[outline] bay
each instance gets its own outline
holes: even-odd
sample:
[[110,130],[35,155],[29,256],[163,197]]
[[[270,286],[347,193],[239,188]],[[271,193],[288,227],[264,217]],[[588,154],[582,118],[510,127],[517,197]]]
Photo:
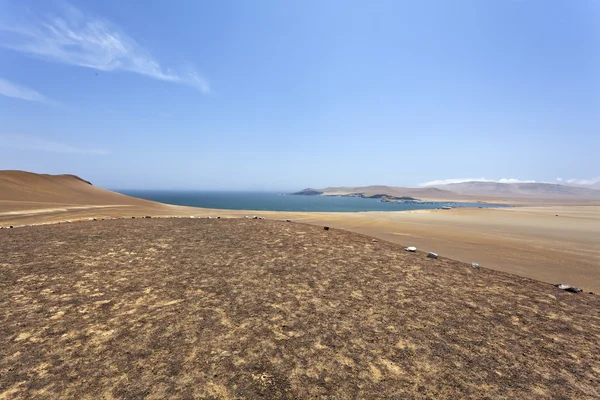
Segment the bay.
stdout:
[[326,212],[392,211],[398,211],[440,208],[444,206],[457,207],[505,207],[507,205],[483,203],[453,202],[398,203],[381,202],[380,199],[374,199],[354,197],[320,196],[287,195],[274,192],[196,191],[137,190],[119,190],[119,192],[127,195],[168,204],[220,209],[268,211]]

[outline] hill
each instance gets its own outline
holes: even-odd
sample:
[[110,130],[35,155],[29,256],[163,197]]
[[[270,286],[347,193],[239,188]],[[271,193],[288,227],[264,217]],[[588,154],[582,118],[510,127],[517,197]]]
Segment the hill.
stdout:
[[600,394],[600,297],[586,293],[572,294],[533,280],[444,259],[428,259],[424,253],[407,253],[401,246],[345,231],[279,221],[236,219],[128,219],[30,227],[0,231],[0,372],[0,397],[95,398],[357,398],[597,398]]
[[148,201],[131,197],[100,188],[74,175],[56,175],[38,174],[24,171],[4,170],[0,172],[0,202],[25,202],[86,205],[135,205],[146,206],[154,203]]
[[488,182],[472,181],[470,182],[456,183],[436,186],[438,187],[461,195],[491,197],[520,198],[526,197],[549,198],[595,198],[600,199],[600,190],[597,190],[589,188],[546,183],[506,183]]
[[378,185],[359,187],[329,187],[321,189],[308,188],[292,194],[299,195],[339,196],[379,197],[383,195],[396,198],[405,197],[411,197],[424,200],[459,201],[473,202],[478,201],[496,201],[507,202],[511,201],[525,203],[548,203],[567,204],[567,202],[577,201],[577,204],[600,204],[600,191],[593,188],[542,183],[504,183],[473,181],[469,182],[449,184],[420,188],[410,188]]
[[89,182],[74,175],[53,175],[39,174],[22,171],[0,171],[0,226],[14,224],[16,220],[25,224],[94,217],[112,217],[150,214],[155,215],[167,215],[176,212],[186,212],[186,208],[168,205],[136,198],[107,190],[93,185]]

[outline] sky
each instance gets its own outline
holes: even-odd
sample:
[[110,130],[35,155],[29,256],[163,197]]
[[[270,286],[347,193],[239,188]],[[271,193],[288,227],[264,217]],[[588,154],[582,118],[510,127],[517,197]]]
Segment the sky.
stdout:
[[309,187],[381,185],[411,186],[471,179],[579,183],[600,181],[600,2],[595,0],[494,0],[354,1],[350,0],[230,1],[0,1],[0,168],[55,174],[72,173],[103,187],[118,189],[293,190]]

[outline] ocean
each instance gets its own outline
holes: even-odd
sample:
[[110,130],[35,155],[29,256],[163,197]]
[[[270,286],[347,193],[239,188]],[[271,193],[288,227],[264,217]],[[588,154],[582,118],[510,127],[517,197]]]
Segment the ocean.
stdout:
[[221,209],[268,211],[328,212],[388,211],[398,211],[440,208],[444,206],[459,207],[504,207],[507,205],[495,204],[448,202],[404,203],[390,203],[382,202],[378,199],[369,199],[353,197],[316,196],[288,195],[272,192],[195,191],[132,190],[116,190],[127,195],[149,200],[176,205]]

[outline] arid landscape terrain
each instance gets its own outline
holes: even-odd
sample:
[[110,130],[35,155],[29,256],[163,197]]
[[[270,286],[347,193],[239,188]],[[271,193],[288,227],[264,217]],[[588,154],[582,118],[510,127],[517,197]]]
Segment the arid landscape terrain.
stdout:
[[[600,398],[600,297],[592,292],[600,291],[599,259],[600,215],[597,206],[531,206],[500,209],[464,209],[397,212],[325,213],[258,212],[203,209],[166,205],[129,197],[99,188],[73,175],[50,176],[10,171],[0,176],[0,287],[0,399],[39,398],[158,398],[448,398]],[[551,283],[573,284],[584,289],[582,294],[560,290]],[[409,244],[420,248],[415,254],[404,250]],[[427,258],[428,250],[441,254],[439,259]],[[471,268],[471,262],[479,262],[482,268]],[[263,219],[241,218],[256,215]]]
[[424,252],[408,253],[399,245],[340,230],[280,221],[244,219],[186,219],[107,220],[25,227],[0,232],[1,277],[0,282],[0,397],[5,398],[268,398],[540,398],[597,398],[600,394],[600,297],[587,293],[573,294],[534,280],[441,258],[429,260]]
[[0,171],[0,226],[11,226],[104,218],[155,216],[238,217],[257,215],[272,219],[291,220],[322,226],[326,225],[365,234],[407,246],[414,245],[425,251],[432,251],[444,256],[465,262],[477,262],[487,267],[518,274],[551,283],[564,283],[578,286],[590,291],[600,293],[600,217],[600,205],[583,205],[576,199],[562,201],[562,205],[543,206],[531,199],[518,207],[498,209],[476,209],[472,208],[400,212],[365,212],[339,213],[244,211],[207,209],[167,205],[129,197],[96,187],[74,176],[54,176],[33,174],[20,171]]

